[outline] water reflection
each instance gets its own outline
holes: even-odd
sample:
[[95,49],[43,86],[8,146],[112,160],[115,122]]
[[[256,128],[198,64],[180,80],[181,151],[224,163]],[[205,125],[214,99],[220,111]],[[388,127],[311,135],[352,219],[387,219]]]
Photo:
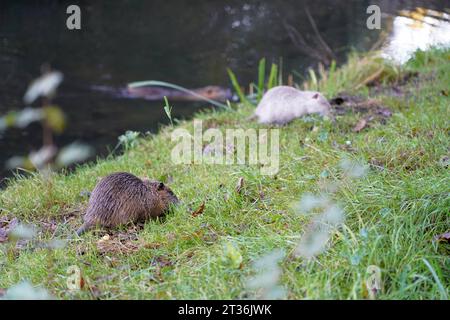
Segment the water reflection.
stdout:
[[418,7],[413,11],[404,10],[400,11],[399,16],[395,17],[393,24],[393,29],[388,43],[383,52],[384,57],[398,63],[402,64],[408,61],[416,50],[426,50],[432,47],[450,47],[450,14],[434,10],[426,9]]

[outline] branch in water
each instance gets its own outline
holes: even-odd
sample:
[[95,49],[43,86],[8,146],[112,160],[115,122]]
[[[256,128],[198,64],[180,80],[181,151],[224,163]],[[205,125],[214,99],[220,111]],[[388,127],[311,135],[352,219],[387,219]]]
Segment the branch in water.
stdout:
[[326,55],[325,55],[320,51],[313,47],[308,44],[304,37],[300,34],[296,28],[289,24],[285,21],[282,22],[291,40],[297,49],[314,59],[317,59],[327,65],[329,64],[329,60]]
[[319,32],[316,24],[307,6],[305,6],[305,11],[309,20],[310,23],[315,33],[318,40],[322,46],[323,48],[328,54],[331,58],[332,59],[336,59],[336,58],[333,52],[322,37]]

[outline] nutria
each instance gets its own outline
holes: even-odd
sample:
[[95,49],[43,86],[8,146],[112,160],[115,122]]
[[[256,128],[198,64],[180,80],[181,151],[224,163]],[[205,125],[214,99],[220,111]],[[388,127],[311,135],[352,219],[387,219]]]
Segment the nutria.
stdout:
[[209,86],[193,89],[188,89],[188,92],[176,89],[162,87],[152,86],[117,88],[100,85],[95,85],[90,87],[93,90],[121,98],[142,99],[153,101],[163,100],[165,96],[171,101],[202,101],[206,98],[207,99],[223,102],[235,99],[230,89],[217,86]]
[[100,180],[92,192],[84,219],[84,223],[76,233],[80,235],[94,226],[113,227],[131,222],[145,221],[146,219],[162,216],[168,209],[171,204],[175,204],[179,201],[172,191],[164,183],[147,179],[141,179],[129,173],[119,172],[106,176]]
[[194,89],[190,89],[191,93],[178,90],[158,87],[152,86],[142,87],[131,87],[127,88],[127,95],[132,98],[140,98],[148,100],[162,100],[166,96],[169,100],[176,101],[202,101],[201,97],[214,100],[223,102],[232,98],[231,90],[217,86],[208,86],[200,88]]
[[268,124],[276,124],[280,125],[285,124],[295,119],[307,114],[316,113],[332,118],[330,111],[331,106],[323,95],[318,92],[312,91],[301,91],[292,87],[284,86],[277,86],[267,91],[259,103],[252,118],[257,118],[259,123]]

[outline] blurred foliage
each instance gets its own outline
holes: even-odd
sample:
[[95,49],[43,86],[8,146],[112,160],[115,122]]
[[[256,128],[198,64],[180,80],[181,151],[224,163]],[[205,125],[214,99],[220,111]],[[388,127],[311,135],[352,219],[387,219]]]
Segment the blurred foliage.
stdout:
[[65,121],[65,117],[63,112],[59,107],[53,105],[45,107],[44,112],[44,117],[46,122],[53,131],[57,133],[62,133],[64,130],[66,124]]
[[123,146],[125,150],[127,150],[135,146],[136,146],[137,142],[138,142],[138,138],[140,135],[140,133],[135,131],[126,131],[124,135],[119,136],[118,141],[119,139],[119,145]]
[[91,156],[93,152],[92,148],[86,145],[76,142],[68,146],[64,147],[58,153],[58,147],[53,144],[53,135],[62,133],[66,126],[66,119],[64,113],[60,107],[51,103],[52,98],[56,95],[57,88],[61,83],[63,79],[63,73],[56,71],[45,71],[43,75],[33,81],[29,86],[23,98],[25,104],[30,105],[39,100],[41,101],[41,106],[37,108],[28,106],[19,111],[11,111],[0,118],[0,132],[12,128],[24,129],[30,124],[34,122],[40,122],[43,128],[43,145],[37,150],[33,150],[26,156],[14,156],[7,161],[6,166],[9,169],[22,168],[26,170],[31,170],[58,169],[85,160]]

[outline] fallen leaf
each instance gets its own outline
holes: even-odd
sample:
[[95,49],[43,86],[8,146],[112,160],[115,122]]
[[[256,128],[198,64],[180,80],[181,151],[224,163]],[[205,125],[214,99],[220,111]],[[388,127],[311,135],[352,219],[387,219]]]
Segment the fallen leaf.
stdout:
[[367,121],[365,118],[361,118],[358,122],[353,129],[353,132],[359,132],[364,129],[367,125],[368,122]]
[[449,242],[450,240],[450,231],[447,232],[439,235],[437,235],[434,237],[435,241],[440,242]]
[[447,97],[448,97],[449,93],[447,90],[442,90],[441,93],[443,95]]
[[198,217],[197,216],[203,213],[205,206],[205,202],[202,202],[202,203],[199,208],[192,213],[193,218],[194,217]]
[[240,194],[243,188],[244,184],[244,178],[242,177],[240,177],[236,186],[236,192]]

